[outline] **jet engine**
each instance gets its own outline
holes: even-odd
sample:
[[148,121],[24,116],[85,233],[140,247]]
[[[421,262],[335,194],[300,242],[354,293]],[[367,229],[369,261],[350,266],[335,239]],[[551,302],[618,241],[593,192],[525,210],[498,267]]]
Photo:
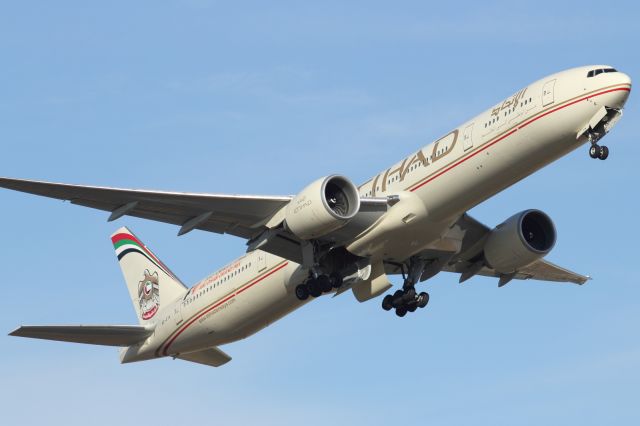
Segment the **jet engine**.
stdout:
[[526,210],[511,217],[491,231],[484,245],[484,255],[488,265],[498,272],[506,274],[512,273],[519,269],[532,263],[548,254],[555,245],[556,237],[556,232],[554,224],[544,212],[537,210]]
[[360,197],[356,187],[348,178],[338,175],[331,175],[317,180],[309,185],[291,200],[287,207],[285,215],[285,227],[299,238],[305,240],[314,239],[325,235],[342,227],[357,214],[360,208]]

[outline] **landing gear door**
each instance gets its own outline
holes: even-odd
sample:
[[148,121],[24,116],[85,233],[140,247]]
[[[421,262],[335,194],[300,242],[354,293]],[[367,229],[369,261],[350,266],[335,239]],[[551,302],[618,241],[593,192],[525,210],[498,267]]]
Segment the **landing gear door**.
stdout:
[[473,129],[473,123],[465,128],[463,136],[463,143],[464,151],[466,151],[471,148],[473,147],[472,135]]
[[543,103],[543,107],[545,107],[554,103],[554,87],[556,82],[556,78],[545,83],[543,87],[542,99]]

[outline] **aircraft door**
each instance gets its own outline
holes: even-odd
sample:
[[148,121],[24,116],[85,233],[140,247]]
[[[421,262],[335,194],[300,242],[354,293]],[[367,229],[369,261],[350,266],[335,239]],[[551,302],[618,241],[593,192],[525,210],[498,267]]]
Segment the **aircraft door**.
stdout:
[[543,87],[542,99],[543,103],[543,107],[545,107],[553,103],[554,103],[554,87],[556,82],[556,78],[545,83]]
[[473,129],[473,122],[472,124],[466,127],[464,131],[463,138],[463,145],[464,151],[466,151],[471,148],[473,147],[472,133]]
[[258,251],[256,260],[258,272],[262,272],[263,271],[267,268],[266,259],[266,253],[263,251]]
[[175,304],[174,309],[174,313],[175,321],[176,325],[177,325],[181,324],[183,320],[182,313],[182,302],[180,302]]

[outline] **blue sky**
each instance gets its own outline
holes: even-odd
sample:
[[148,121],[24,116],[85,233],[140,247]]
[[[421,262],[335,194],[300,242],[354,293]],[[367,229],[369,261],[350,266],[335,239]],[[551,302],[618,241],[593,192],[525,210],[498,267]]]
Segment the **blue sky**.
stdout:
[[[610,64],[640,79],[638,8],[632,1],[603,2],[440,2],[436,8],[424,2],[221,2],[194,0],[181,2],[4,2],[0,8],[0,175],[74,183],[202,192],[292,194],[320,176],[342,172],[359,183],[527,84],[555,71],[592,63]],[[220,370],[167,359],[121,366],[115,349],[0,336],[0,424],[156,424],[208,422],[246,424],[385,424],[417,421],[441,425],[638,424],[637,392],[640,379],[640,293],[637,269],[638,158],[637,127],[640,108],[633,92],[622,120],[605,140],[612,153],[606,162],[590,160],[585,146],[472,210],[477,218],[492,226],[524,208],[541,208],[554,219],[560,236],[548,259],[596,278],[583,286],[518,281],[498,290],[495,280],[476,278],[460,286],[453,275],[439,275],[425,285],[432,298],[428,308],[401,320],[381,310],[378,301],[360,304],[348,295],[317,300],[249,339],[224,347],[235,359]],[[7,333],[21,323],[135,323],[135,318],[108,236],[120,225],[130,226],[185,282],[192,283],[244,252],[242,240],[197,231],[177,239],[177,227],[128,218],[107,224],[106,213],[8,191],[0,191],[1,260],[4,295],[0,300],[0,331]]]

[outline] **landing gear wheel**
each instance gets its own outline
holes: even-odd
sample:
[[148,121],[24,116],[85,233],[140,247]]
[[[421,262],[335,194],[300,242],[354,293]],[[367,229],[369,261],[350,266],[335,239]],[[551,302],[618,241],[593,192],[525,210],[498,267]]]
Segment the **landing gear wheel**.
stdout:
[[600,151],[598,157],[600,160],[604,160],[608,158],[609,154],[609,150],[607,146],[602,146],[601,148],[600,146]]
[[319,297],[322,293],[322,292],[318,284],[317,280],[313,279],[309,279],[307,283],[308,290],[310,295],[315,298]]
[[393,308],[393,296],[391,295],[386,295],[383,299],[382,303],[382,307],[385,311],[389,311],[390,310]]
[[[602,150],[602,149],[599,145],[595,144],[592,144],[589,150],[589,154],[591,158],[595,159],[600,158]],[[608,154],[608,150],[607,148],[607,152]]]
[[407,312],[407,308],[403,306],[396,308],[396,315],[399,317],[403,317],[405,316]]
[[316,282],[321,292],[325,293],[331,291],[332,287],[331,281],[327,275],[320,275],[316,280]]
[[295,293],[297,298],[302,301],[307,300],[309,296],[309,293],[308,288],[306,284],[299,284],[295,289]]
[[393,295],[391,300],[392,302],[392,307],[397,308],[398,308],[403,305],[403,298],[404,292],[401,290],[397,290]]
[[409,302],[406,306],[407,311],[410,312],[415,312],[418,307],[417,301],[414,299],[413,301]]
[[420,308],[425,308],[429,301],[429,294],[425,292],[421,292],[418,296],[417,301],[417,306]]

